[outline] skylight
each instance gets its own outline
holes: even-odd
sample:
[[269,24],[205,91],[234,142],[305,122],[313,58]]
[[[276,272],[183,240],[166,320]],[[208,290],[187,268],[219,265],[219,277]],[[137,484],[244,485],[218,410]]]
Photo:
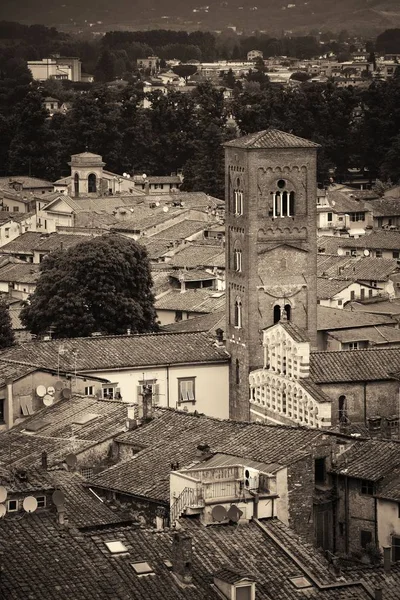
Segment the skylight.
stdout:
[[295,577],[289,578],[289,581],[293,584],[295,588],[300,589],[304,589],[312,587],[312,583],[305,577],[301,576],[299,576]]
[[145,575],[152,574],[154,573],[153,569],[149,564],[148,562],[137,562],[135,563],[130,563],[137,575]]
[[105,544],[111,554],[117,554],[126,553],[128,552],[128,548],[120,541],[108,541],[110,542],[105,542]]
[[94,413],[86,413],[75,416],[72,421],[73,424],[80,424],[82,425],[87,423],[97,418],[98,418],[99,415]]
[[26,425],[25,428],[27,432],[33,433],[40,430],[48,424],[45,420],[41,419],[38,419]]

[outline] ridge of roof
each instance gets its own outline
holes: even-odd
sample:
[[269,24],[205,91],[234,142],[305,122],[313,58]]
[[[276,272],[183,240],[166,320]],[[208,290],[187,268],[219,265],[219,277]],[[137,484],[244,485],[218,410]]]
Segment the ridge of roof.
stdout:
[[229,141],[224,144],[225,147],[235,147],[252,149],[271,148],[319,148],[320,145],[311,141],[297,136],[291,133],[286,132],[272,128],[269,129],[249,134],[234,140]]

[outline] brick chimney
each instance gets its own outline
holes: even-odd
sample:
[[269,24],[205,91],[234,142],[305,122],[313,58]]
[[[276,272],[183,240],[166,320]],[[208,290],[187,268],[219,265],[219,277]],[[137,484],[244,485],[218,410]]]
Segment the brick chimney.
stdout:
[[379,436],[381,432],[382,418],[381,416],[372,416],[367,418],[368,424],[368,430],[371,436],[371,437],[375,437]]
[[192,538],[188,534],[181,532],[176,532],[173,537],[172,552],[173,571],[182,583],[187,584],[192,584]]
[[47,470],[48,470],[48,456],[46,451],[43,451],[41,457],[41,463],[42,469]]

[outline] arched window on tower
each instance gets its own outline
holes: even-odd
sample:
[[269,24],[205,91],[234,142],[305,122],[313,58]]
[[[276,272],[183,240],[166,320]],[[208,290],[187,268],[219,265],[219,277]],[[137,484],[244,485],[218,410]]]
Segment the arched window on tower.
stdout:
[[234,250],[234,270],[238,272],[242,272],[242,250],[237,245]]
[[235,302],[235,306],[234,307],[235,311],[234,318],[234,323],[235,327],[240,328],[242,327],[242,303],[240,298],[237,298]]
[[294,216],[295,212],[295,195],[294,191],[289,191],[287,188],[287,183],[284,179],[277,180],[277,186],[278,190],[272,193],[272,216],[270,210],[270,214],[273,218],[284,217],[290,217]]
[[234,214],[237,216],[243,215],[243,190],[242,188],[240,179],[238,178],[236,182],[236,186],[234,190]]
[[91,193],[96,193],[97,191],[97,184],[96,175],[92,173],[88,175],[88,192]]
[[78,196],[79,194],[79,174],[77,173],[75,173],[74,178],[74,192],[75,196]]
[[281,317],[281,309],[280,305],[275,305],[273,310],[273,314],[274,324],[278,323],[280,321]]
[[290,321],[291,319],[291,305],[289,304],[285,304],[284,309],[285,309],[287,321]]

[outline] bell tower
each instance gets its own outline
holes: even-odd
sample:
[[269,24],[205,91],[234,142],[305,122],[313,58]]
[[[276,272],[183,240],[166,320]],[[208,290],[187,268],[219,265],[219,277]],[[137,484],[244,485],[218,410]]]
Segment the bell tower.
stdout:
[[250,420],[248,372],[263,366],[262,331],[283,319],[301,328],[311,341],[311,347],[316,347],[317,327],[317,310],[316,287],[317,276],[316,197],[316,166],[317,144],[285,132],[270,129],[230,141],[225,144],[226,246],[227,349],[231,355],[230,376],[230,418],[237,420]]

